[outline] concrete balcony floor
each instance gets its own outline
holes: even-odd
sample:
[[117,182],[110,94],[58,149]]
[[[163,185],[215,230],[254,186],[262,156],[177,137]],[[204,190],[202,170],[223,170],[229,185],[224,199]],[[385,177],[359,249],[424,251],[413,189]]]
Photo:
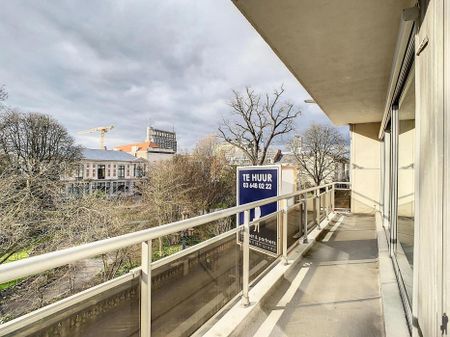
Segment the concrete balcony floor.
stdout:
[[374,216],[368,215],[338,214],[318,238],[318,240],[297,266],[292,269],[264,302],[256,317],[252,317],[252,323],[247,325],[245,333],[240,332],[234,335],[263,337],[267,336],[316,336],[357,337],[384,336],[384,327],[380,289],[377,236]]

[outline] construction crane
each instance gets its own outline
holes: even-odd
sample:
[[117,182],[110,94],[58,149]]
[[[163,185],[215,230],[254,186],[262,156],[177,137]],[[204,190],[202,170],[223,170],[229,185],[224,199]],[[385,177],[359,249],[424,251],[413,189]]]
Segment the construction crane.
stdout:
[[93,128],[86,130],[78,132],[78,134],[84,134],[98,132],[100,133],[100,149],[105,149],[104,141],[105,135],[105,134],[110,131],[115,127],[112,125],[108,126],[106,126]]

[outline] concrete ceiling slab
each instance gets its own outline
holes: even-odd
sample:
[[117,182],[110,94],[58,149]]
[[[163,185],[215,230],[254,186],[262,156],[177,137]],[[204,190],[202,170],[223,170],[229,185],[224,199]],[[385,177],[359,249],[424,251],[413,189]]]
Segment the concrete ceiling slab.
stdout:
[[332,121],[338,125],[381,121],[384,110],[396,43],[400,26],[402,9],[412,6],[410,0],[260,0],[232,0],[238,8],[255,28]]

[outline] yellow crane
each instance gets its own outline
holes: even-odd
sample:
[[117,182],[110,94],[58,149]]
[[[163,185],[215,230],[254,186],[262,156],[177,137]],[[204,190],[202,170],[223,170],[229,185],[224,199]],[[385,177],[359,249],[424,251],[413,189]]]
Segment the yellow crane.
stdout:
[[108,126],[106,126],[93,128],[86,130],[78,132],[78,134],[86,134],[90,133],[99,132],[100,134],[100,149],[105,149],[104,142],[105,134],[113,129],[115,127],[112,125]]

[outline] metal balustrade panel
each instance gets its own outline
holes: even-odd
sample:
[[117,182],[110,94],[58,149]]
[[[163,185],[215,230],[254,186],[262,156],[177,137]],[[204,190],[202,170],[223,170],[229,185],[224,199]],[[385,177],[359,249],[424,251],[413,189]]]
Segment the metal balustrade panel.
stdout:
[[[57,268],[63,268],[83,259],[96,259],[105,254],[112,254],[119,249],[128,249],[138,244],[142,246],[138,251],[142,257],[141,266],[117,278],[82,291],[0,326],[0,336],[17,336],[50,337],[55,336],[78,337],[105,335],[109,337],[136,336],[165,336],[187,336],[195,331],[241,292],[248,295],[248,283],[257,280],[280,254],[287,262],[287,250],[295,245],[298,240],[317,225],[331,209],[331,187],[335,185],[330,184],[223,210],[201,216],[172,223],[47,254],[0,266],[0,281],[7,282]],[[259,228],[276,228],[276,217],[280,220],[276,253],[270,254],[248,248],[251,241],[251,230],[255,230],[255,225],[248,220],[249,210],[278,200],[281,206],[279,213],[260,222]],[[202,235],[197,242],[183,243],[181,248],[160,260],[155,254],[160,247],[159,238],[176,241],[192,230],[196,231],[203,225]],[[241,212],[247,213],[247,220],[244,225],[236,228],[235,215]],[[343,199],[338,194],[342,191],[338,188],[334,197],[336,209]],[[239,243],[238,236],[247,237],[243,245]],[[346,189],[346,196],[350,197],[350,190]],[[239,235],[239,231],[245,231],[245,235]],[[233,220],[223,222],[228,217]]]
[[[152,270],[152,336],[189,336],[215,314],[240,292],[242,288],[242,247],[237,243],[236,235],[232,235],[190,254],[182,257],[167,264]],[[249,277],[251,281],[267,268],[274,259],[264,254],[250,250],[250,268]]]
[[5,335],[9,337],[17,336],[38,337],[95,337],[99,336],[118,337],[139,337],[139,302],[140,290],[138,277],[131,277],[104,291],[94,292],[85,299],[68,306],[63,310],[59,310],[52,314],[48,315],[32,324],[26,324],[21,328]]
[[307,200],[307,210],[308,228],[308,232],[312,230],[315,226],[315,200],[314,198],[310,198],[308,199]]
[[298,241],[303,234],[303,212],[302,205],[300,204],[289,209],[288,213],[287,236],[287,241],[288,249],[294,246]]
[[337,188],[335,190],[335,209],[340,210],[345,210],[350,211],[351,209],[351,189]]

